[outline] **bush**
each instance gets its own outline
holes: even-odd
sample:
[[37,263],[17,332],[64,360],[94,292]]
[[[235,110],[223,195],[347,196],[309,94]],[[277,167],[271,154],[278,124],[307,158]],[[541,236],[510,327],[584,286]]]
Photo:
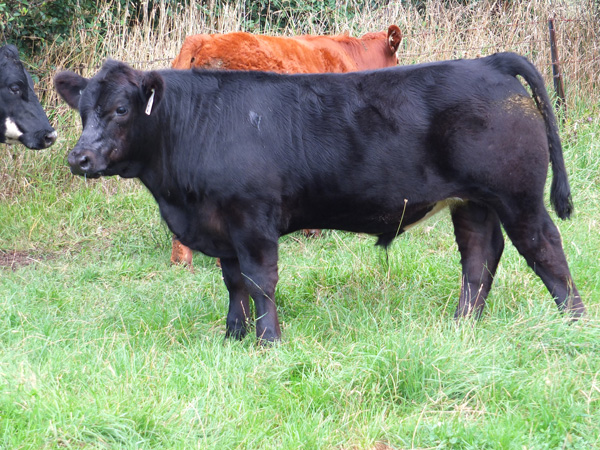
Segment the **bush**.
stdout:
[[[127,0],[0,0],[0,40],[16,45],[22,53],[29,56],[41,52],[50,44],[61,44],[69,39],[70,34],[75,30],[86,29],[99,31],[102,38],[106,33],[108,21],[116,21],[125,16],[123,12],[127,12],[127,16],[132,23],[136,21],[146,6],[140,2]],[[150,0],[147,5],[148,11],[161,1]],[[162,0],[170,6],[175,6],[179,2]],[[99,14],[100,11],[107,12],[109,14]]]
[[80,0],[76,2],[69,0],[43,1],[37,0],[12,0],[10,1],[0,1],[0,29],[4,40],[17,45],[21,51],[30,54],[43,47],[47,43],[57,42],[59,43],[67,37],[71,31],[75,18],[86,23],[92,23],[94,19],[94,11],[97,6],[94,0]]
[[[0,0],[0,38],[18,46],[22,53],[30,56],[41,52],[49,44],[61,44],[72,32],[83,28],[97,31],[104,37],[108,25],[107,21],[119,21],[125,16],[132,26],[148,11],[161,11],[174,12],[186,7],[189,1],[161,0],[150,0],[146,2],[139,2],[127,0],[29,0]],[[370,10],[387,5],[389,0],[227,0],[215,1],[203,0],[195,4],[210,14],[217,14],[226,7],[237,7],[244,10],[245,30],[259,32],[267,28],[280,31],[296,28],[296,22],[310,23],[329,33],[337,18],[342,17],[350,19],[364,10]],[[160,4],[164,5],[165,9],[157,8]],[[109,14],[98,14],[105,11]]]
[[[355,14],[360,14],[365,8],[369,10],[384,7],[390,0],[352,0],[348,1],[330,0],[244,0],[243,4],[246,21],[246,29],[260,31],[265,29],[268,21],[273,29],[280,30],[297,28],[296,23],[310,23],[327,33],[332,32],[332,27],[336,18],[341,16],[351,20]],[[225,0],[224,4],[232,5],[239,4],[239,0]]]

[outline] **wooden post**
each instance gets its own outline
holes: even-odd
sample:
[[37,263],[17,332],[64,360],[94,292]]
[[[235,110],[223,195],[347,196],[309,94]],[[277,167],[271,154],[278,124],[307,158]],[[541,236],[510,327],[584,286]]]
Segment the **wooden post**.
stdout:
[[548,20],[549,27],[550,43],[554,86],[557,97],[557,107],[565,112],[566,112],[566,106],[562,75],[560,68],[558,56],[557,45],[555,33],[554,19],[553,17]]

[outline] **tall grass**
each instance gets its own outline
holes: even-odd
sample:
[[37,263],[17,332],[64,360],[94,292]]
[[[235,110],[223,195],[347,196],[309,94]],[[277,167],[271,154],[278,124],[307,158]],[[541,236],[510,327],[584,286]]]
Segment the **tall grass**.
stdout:
[[[343,15],[344,7],[333,22],[317,20],[305,16],[304,11],[284,10],[292,27],[282,30],[273,28],[268,17],[263,28],[256,31],[255,24],[250,24],[242,3],[226,6],[212,1],[207,9],[206,2],[187,0],[184,7],[173,2],[158,2],[154,9],[142,9],[143,15],[133,25],[127,11],[123,10],[121,20],[111,21],[106,38],[100,39],[101,29],[79,29],[75,22],[72,41],[48,50],[45,63],[40,61],[41,73],[46,75],[42,80],[42,90],[50,89],[55,68],[79,68],[85,74],[93,74],[106,57],[124,60],[141,69],[165,68],[176,55],[185,37],[192,34],[238,31],[246,31],[249,25],[254,25],[250,31],[271,34],[295,35],[304,33],[327,34],[349,33],[358,35],[375,30],[385,30],[390,23],[397,23],[405,36],[399,52],[400,63],[410,64],[434,60],[481,56],[499,51],[515,51],[529,57],[541,70],[551,85],[550,55],[547,20],[556,16],[560,59],[568,86],[571,101],[591,95],[597,100],[597,88],[600,77],[597,68],[600,51],[597,22],[593,0],[548,2],[543,0],[500,2],[488,1],[470,2],[465,5],[430,0],[418,9],[409,2],[391,2],[386,6],[370,10],[364,8],[350,18]],[[116,8],[107,0],[99,10],[99,24],[108,21]],[[354,0],[346,0],[339,3],[352,7]]]
[[[115,179],[85,180],[71,176],[63,159],[78,137],[79,119],[55,98],[50,82],[55,70],[69,68],[91,76],[106,56],[124,60],[141,69],[167,67],[187,34],[245,29],[247,12],[235,6],[216,15],[197,1],[180,10],[170,10],[166,1],[140,19],[138,26],[126,27],[127,18],[114,22],[106,39],[98,40],[99,30],[89,29],[65,46],[48,49],[39,88],[61,139],[51,149],[39,152],[0,145],[0,262],[4,251],[19,251],[31,257],[0,271],[0,448],[5,449],[409,449],[600,449],[600,302],[600,269],[597,256],[600,243],[600,157],[597,71],[592,64],[599,55],[591,11],[584,2],[545,2],[536,0],[499,9],[484,1],[444,8],[432,0],[422,11],[399,2],[332,23],[332,31],[359,35],[397,22],[405,34],[399,57],[403,63],[486,54],[501,50],[515,50],[532,58],[551,86],[546,18],[554,13],[558,16],[559,48],[567,83],[568,115],[561,129],[576,209],[574,220],[558,223],[572,272],[589,310],[589,318],[573,326],[558,313],[545,288],[510,244],[506,247],[483,318],[478,323],[452,321],[460,284],[460,265],[448,216],[441,214],[396,241],[387,254],[373,248],[371,237],[330,231],[320,240],[303,240],[291,235],[281,240],[277,301],[283,330],[283,343],[268,349],[257,348],[253,339],[223,341],[227,294],[215,261],[197,253],[194,273],[168,264],[170,238],[151,196],[134,181]],[[282,31],[271,28],[269,19],[261,32],[291,34],[324,31],[300,13],[292,28]]]

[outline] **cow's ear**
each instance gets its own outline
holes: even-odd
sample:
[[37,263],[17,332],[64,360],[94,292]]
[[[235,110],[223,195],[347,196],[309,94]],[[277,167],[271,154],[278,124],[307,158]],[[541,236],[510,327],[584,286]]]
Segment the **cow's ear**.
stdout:
[[73,72],[65,71],[57,74],[54,79],[55,88],[59,94],[66,102],[69,106],[75,109],[79,110],[79,102],[82,92],[86,87],[89,81],[89,80]]
[[402,34],[400,28],[396,25],[390,25],[388,29],[388,41],[389,47],[392,53],[396,53],[399,47],[400,43],[402,39]]
[[18,51],[16,47],[12,45],[5,45],[7,46],[0,47],[0,60],[7,59],[14,61],[15,61],[19,60],[19,56]]
[[164,81],[161,75],[155,71],[154,71],[144,73],[142,81],[141,90],[142,97],[145,103],[145,115],[151,115],[162,99],[164,91]]

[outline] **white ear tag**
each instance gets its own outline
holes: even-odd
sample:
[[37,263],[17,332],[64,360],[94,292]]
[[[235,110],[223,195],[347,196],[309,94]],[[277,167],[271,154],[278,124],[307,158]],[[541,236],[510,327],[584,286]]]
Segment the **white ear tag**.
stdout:
[[152,106],[153,106],[155,90],[153,88],[151,91],[151,95],[149,99],[146,107],[145,112],[146,115],[150,115],[151,114]]

